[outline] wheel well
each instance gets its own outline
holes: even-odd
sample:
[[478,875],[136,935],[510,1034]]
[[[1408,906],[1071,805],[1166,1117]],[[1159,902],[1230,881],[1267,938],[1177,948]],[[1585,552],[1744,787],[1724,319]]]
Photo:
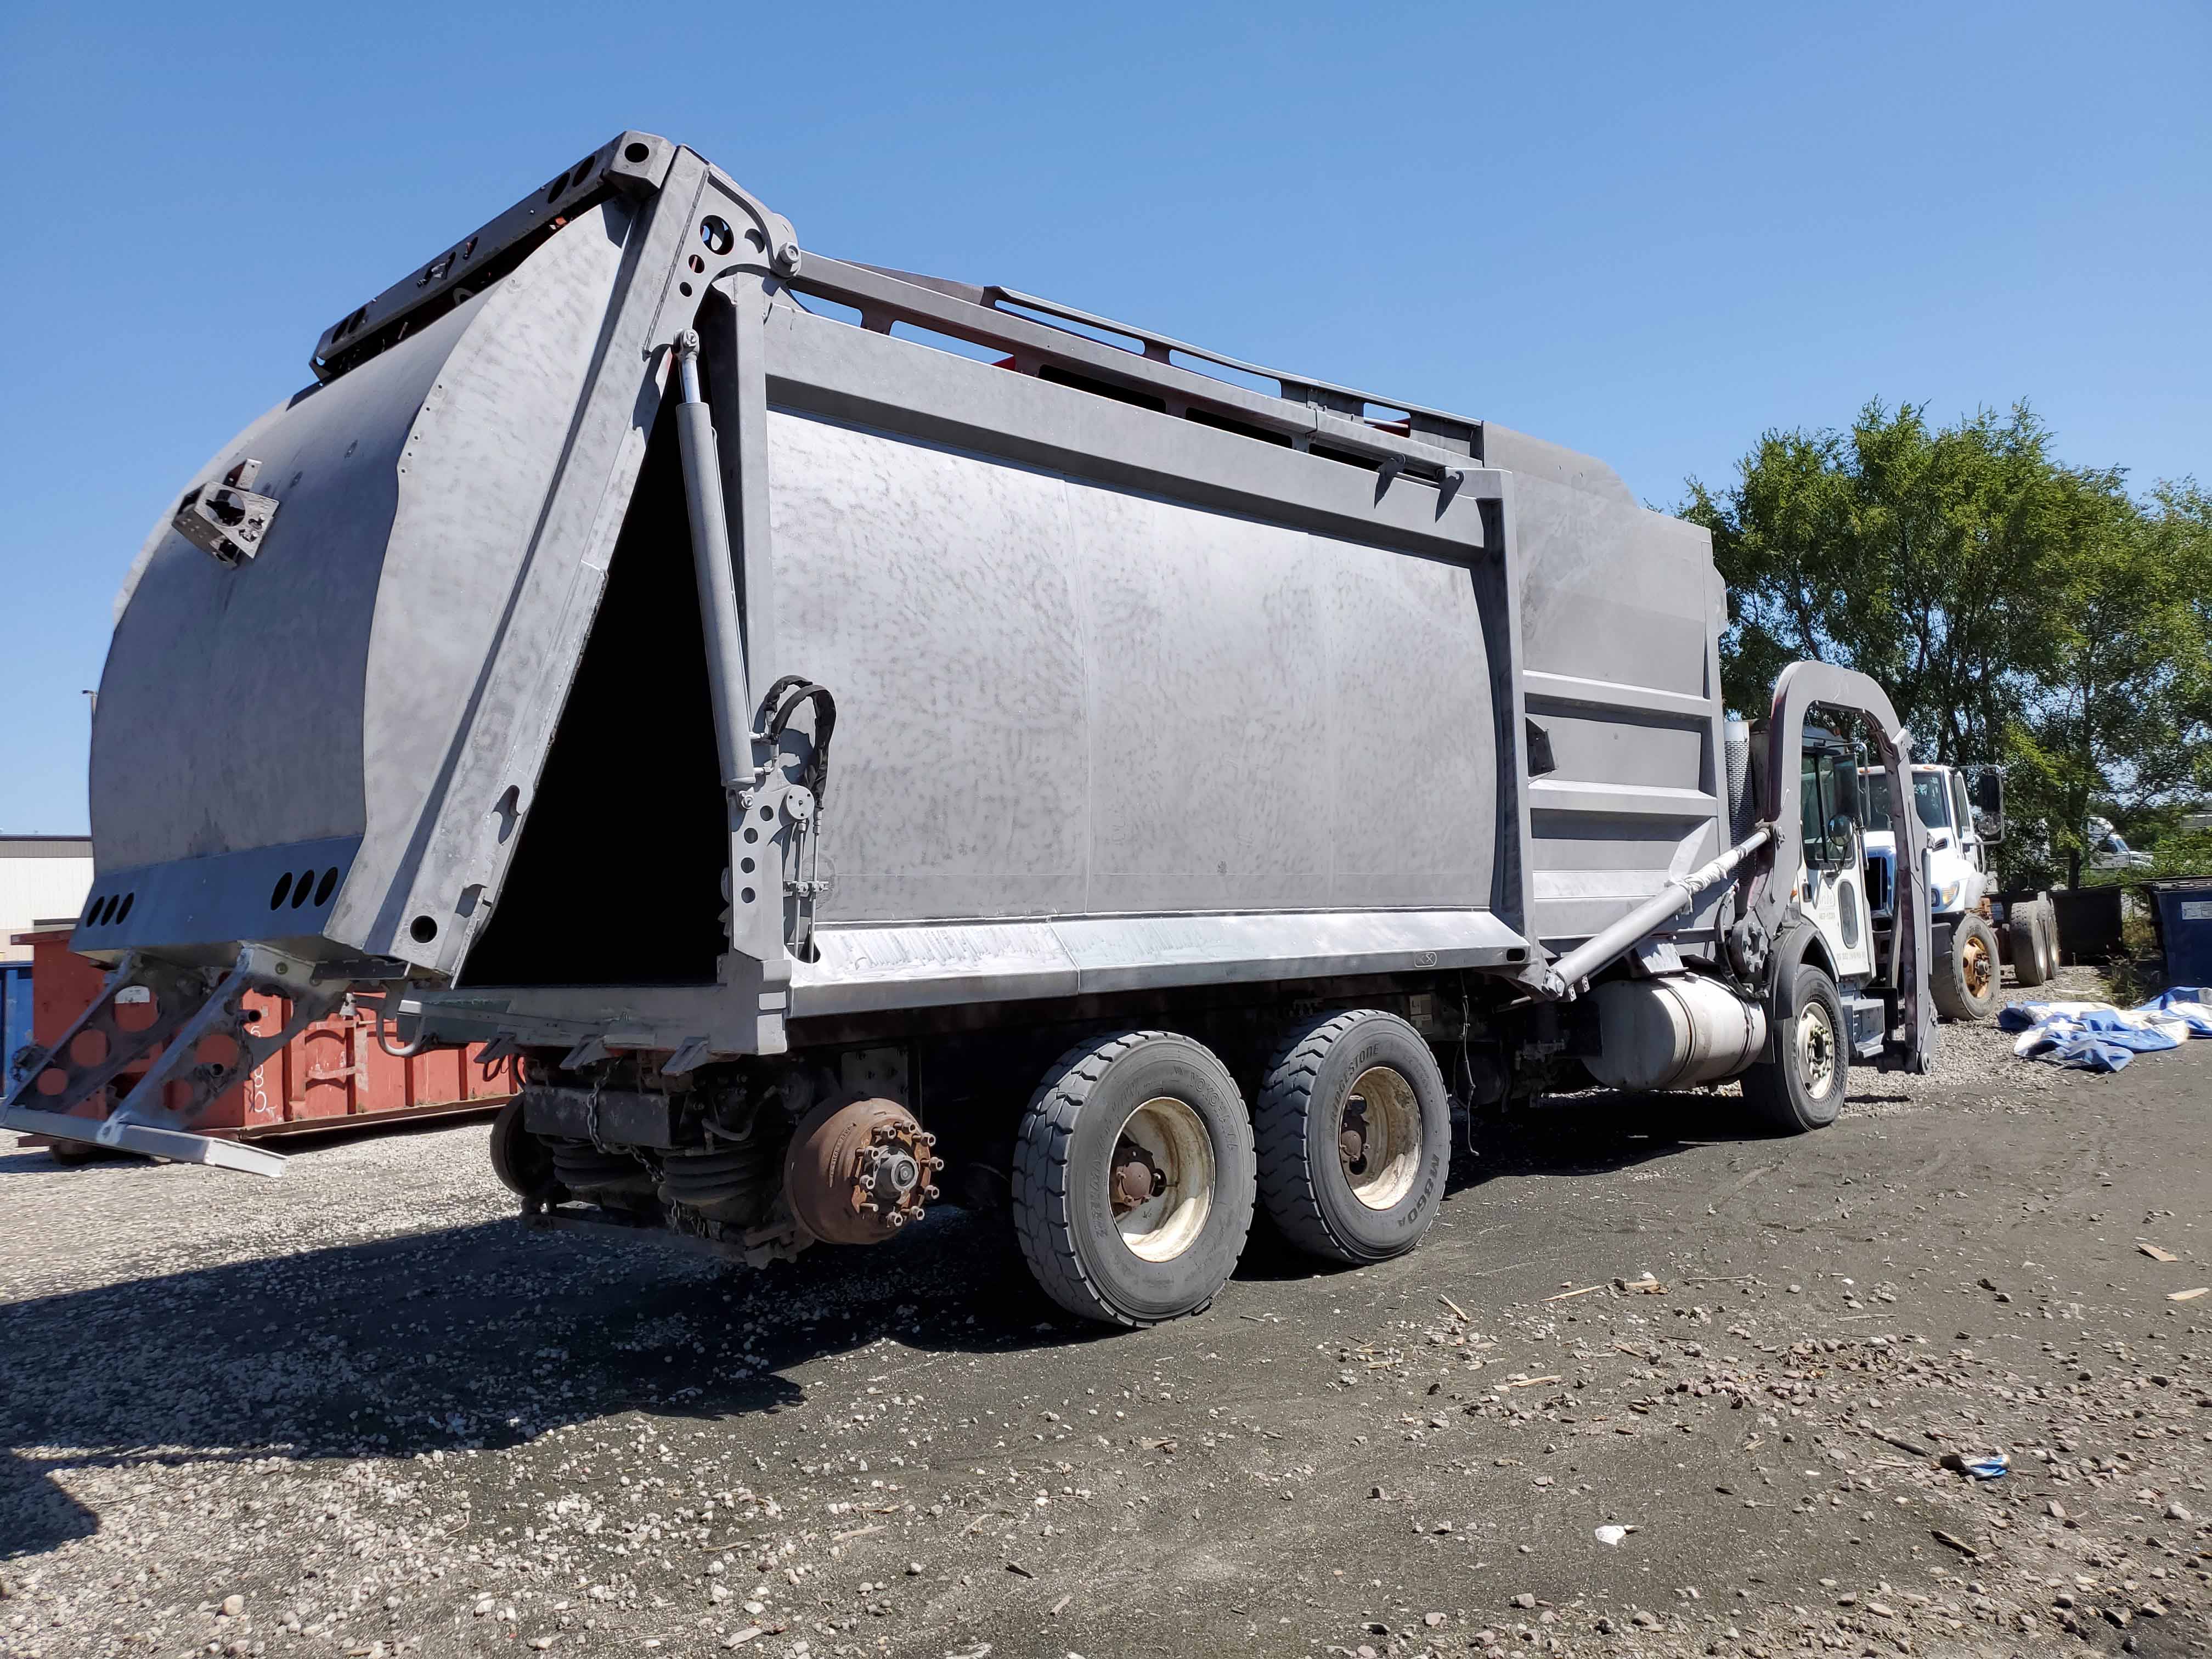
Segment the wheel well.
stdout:
[[1809,963],[1821,969],[1833,984],[1839,984],[1834,962],[1818,929],[1808,921],[1800,921],[1784,928],[1771,957],[1770,975],[1764,1000],[1771,1019],[1768,1036],[1759,1053],[1759,1060],[1771,1064],[1779,1058],[1778,1032],[1782,1024],[1777,1012],[1787,1006],[1797,968]]
[[1780,987],[1784,973],[1791,972],[1798,966],[1808,963],[1820,968],[1834,983],[1840,981],[1833,957],[1818,927],[1804,922],[1787,932],[1776,955],[1775,986]]

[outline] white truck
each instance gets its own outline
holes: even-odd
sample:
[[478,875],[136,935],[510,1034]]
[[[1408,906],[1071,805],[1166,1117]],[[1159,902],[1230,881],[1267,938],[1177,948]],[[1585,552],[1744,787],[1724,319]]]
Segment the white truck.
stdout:
[[[1927,836],[1927,882],[1933,932],[1930,987],[1939,1012],[1952,1020],[1978,1020],[1993,1016],[2000,1000],[2001,965],[2009,960],[2021,988],[2040,985],[2055,971],[2057,952],[2055,910],[2045,896],[2006,902],[2000,895],[1990,850],[2004,837],[2002,773],[1996,766],[1925,764],[1911,768],[1915,813]],[[1865,856],[1870,913],[1877,933],[1887,930],[1894,911],[1896,840],[1888,778],[1878,768],[1863,773],[1867,786]]]
[[2133,849],[2110,821],[2097,816],[2088,819],[2085,826],[2091,850],[2086,861],[2091,869],[2104,871],[2138,870],[2152,868],[2156,861],[2152,854]]

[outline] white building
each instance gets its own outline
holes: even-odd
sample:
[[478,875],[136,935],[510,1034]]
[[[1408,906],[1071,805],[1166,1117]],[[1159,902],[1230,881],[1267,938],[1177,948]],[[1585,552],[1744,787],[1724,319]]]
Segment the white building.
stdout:
[[15,934],[29,931],[36,922],[73,918],[81,913],[90,890],[94,871],[91,842],[88,837],[0,835],[0,960],[28,959],[32,951],[9,943]]

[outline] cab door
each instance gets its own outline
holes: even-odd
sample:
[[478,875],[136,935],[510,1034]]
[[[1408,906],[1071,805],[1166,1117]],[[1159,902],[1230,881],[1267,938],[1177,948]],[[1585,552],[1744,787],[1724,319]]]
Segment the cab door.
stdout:
[[1873,973],[1875,963],[1871,925],[1864,885],[1862,815],[1856,757],[1814,750],[1809,745],[1803,752],[1801,770],[1801,831],[1805,856],[1802,892],[1804,912],[1820,933],[1836,966],[1838,981],[1862,981]]
[[1948,775],[1952,811],[1961,855],[1978,872],[1987,872],[1985,847],[1964,775],[1954,769]]

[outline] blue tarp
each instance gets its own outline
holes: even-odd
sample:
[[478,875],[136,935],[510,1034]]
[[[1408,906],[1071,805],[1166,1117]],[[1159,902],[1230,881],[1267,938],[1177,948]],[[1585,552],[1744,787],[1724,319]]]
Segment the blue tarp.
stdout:
[[2212,1038],[2212,987],[2176,987],[2132,1010],[2121,1010],[2110,1004],[2077,1001],[2008,1004],[1997,1016],[2001,1029],[2023,1033],[2014,1046],[2017,1055],[2057,1066],[2102,1073],[2120,1071],[2138,1054],[2176,1048],[2192,1036]]

